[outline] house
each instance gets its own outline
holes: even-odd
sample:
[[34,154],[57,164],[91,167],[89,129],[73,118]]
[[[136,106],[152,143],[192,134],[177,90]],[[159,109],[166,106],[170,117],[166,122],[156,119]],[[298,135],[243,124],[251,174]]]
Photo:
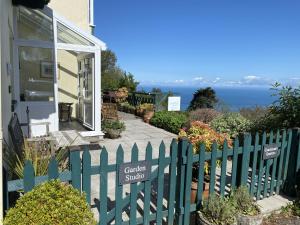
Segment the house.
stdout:
[[[47,131],[47,124],[51,133],[66,129],[77,129],[82,136],[89,136],[98,137],[104,135],[101,131],[101,51],[106,48],[105,44],[93,35],[94,24],[93,17],[93,0],[52,0],[43,10],[35,10],[21,6],[12,6],[12,0],[0,0],[0,46],[1,52],[0,56],[1,70],[0,127],[0,145],[4,142],[9,143],[8,125],[13,113],[17,114],[21,123],[38,123],[42,125],[31,126],[30,136],[37,136],[44,135]],[[59,120],[60,103],[69,103],[72,122],[64,123]],[[28,128],[24,127],[24,133],[29,133]],[[2,154],[0,154],[0,160],[2,163]]]

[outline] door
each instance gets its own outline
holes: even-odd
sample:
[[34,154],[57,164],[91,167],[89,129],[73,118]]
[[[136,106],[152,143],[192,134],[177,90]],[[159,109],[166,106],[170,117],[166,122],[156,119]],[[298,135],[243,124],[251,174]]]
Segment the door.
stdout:
[[80,54],[78,57],[79,70],[78,79],[78,105],[79,119],[85,127],[90,128],[88,129],[94,130],[94,82],[93,80],[95,71],[94,70],[94,54]]

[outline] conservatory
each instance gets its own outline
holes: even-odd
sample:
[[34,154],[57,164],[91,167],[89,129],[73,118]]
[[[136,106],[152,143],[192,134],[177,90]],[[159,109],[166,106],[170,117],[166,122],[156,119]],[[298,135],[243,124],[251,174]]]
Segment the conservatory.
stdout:
[[14,71],[13,86],[12,91],[14,102],[14,112],[16,112],[21,122],[27,122],[39,124],[30,128],[30,136],[39,136],[44,134],[49,131],[51,132],[69,129],[75,129],[79,131],[82,136],[101,136],[101,51],[106,47],[104,43],[92,35],[78,28],[65,19],[55,13],[54,11],[47,7],[42,10],[34,10],[23,7],[15,7],[14,12],[14,39],[13,43]]

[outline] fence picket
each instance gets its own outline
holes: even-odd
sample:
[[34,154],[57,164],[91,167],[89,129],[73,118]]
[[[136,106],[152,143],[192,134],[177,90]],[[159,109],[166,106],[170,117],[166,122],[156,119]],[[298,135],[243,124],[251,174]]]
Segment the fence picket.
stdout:
[[163,141],[162,141],[159,148],[159,156],[158,175],[158,181],[157,196],[157,200],[156,219],[156,224],[161,225],[162,223],[162,216],[163,198],[164,182],[164,178],[165,160],[165,145]]
[[205,155],[205,146],[202,142],[199,147],[200,151],[199,152],[199,164],[198,177],[197,194],[197,204],[196,208],[199,210],[202,204],[203,187],[204,181],[204,173]]
[[91,156],[88,148],[86,147],[85,146],[84,151],[82,157],[82,190],[85,194],[87,203],[90,204],[91,200]]
[[[275,182],[277,167],[278,161],[277,163],[278,159],[278,156],[275,156],[277,157],[273,159],[272,169],[271,180],[270,192],[270,196],[272,196],[274,191]],[[276,135],[276,140],[275,142],[278,147],[280,139],[280,134],[279,130],[277,130]]]
[[211,196],[215,191],[216,175],[217,158],[217,144],[215,141],[212,146],[211,159],[210,177],[210,178],[209,195]]
[[286,144],[286,130],[284,130],[282,136],[281,147],[280,151],[280,155],[278,167],[278,172],[276,188],[276,194],[279,194],[280,188],[282,186],[282,182],[283,170],[282,171],[283,165],[283,161],[284,157],[286,150],[285,152]]
[[[120,185],[119,183],[119,179],[118,172],[117,173],[116,171],[115,180],[115,209],[116,207],[115,214],[115,224],[121,224],[122,222],[122,215],[123,207],[122,209],[123,201],[122,203],[123,197],[123,185]],[[116,157],[116,163],[118,166],[122,164],[124,161],[124,151],[121,145],[119,145],[117,150]],[[118,168],[117,168],[117,171],[120,169]]]
[[245,134],[244,139],[243,153],[242,158],[242,162],[241,179],[241,185],[247,185],[248,178],[249,162],[250,153],[251,141],[251,135],[247,134]]
[[284,160],[284,169],[283,169],[284,171],[283,180],[286,180],[287,175],[288,165],[290,155],[290,151],[292,142],[292,130],[289,130],[288,133],[288,138],[287,149],[286,154]]
[[174,216],[175,190],[176,176],[176,172],[177,154],[177,149],[178,147],[176,139],[173,139],[171,145],[170,150],[170,154],[171,160],[169,168],[169,189],[168,208],[168,225],[173,225],[174,223]]
[[264,132],[262,138],[262,142],[260,154],[259,159],[260,159],[259,162],[259,172],[257,186],[256,200],[260,200],[261,198],[262,179],[263,173],[263,167],[264,163],[262,153],[263,155],[263,147],[265,146],[266,142],[266,132]]
[[[150,214],[150,210],[151,186],[151,180],[147,180],[146,182],[145,180],[144,197],[144,214],[143,223],[144,225],[148,225],[150,222],[149,218]],[[152,160],[152,146],[150,142],[149,142],[146,148],[146,155],[145,160],[151,162]],[[151,167],[152,169],[152,164]]]
[[35,177],[34,168],[31,162],[32,161],[26,160],[23,172],[24,174],[24,180],[23,178],[24,186],[24,191],[25,193],[32,190],[34,188],[35,184]]
[[[136,225],[137,213],[137,183],[131,183],[130,186],[130,225]],[[138,151],[139,153],[136,143],[133,146],[131,153],[131,162],[134,163],[138,161]]]
[[108,184],[107,180],[108,174],[107,168],[108,162],[108,153],[106,149],[104,147],[100,155],[100,172],[99,170],[100,177],[100,187],[99,185],[100,191],[100,199],[99,197],[100,202],[99,219],[100,223],[98,224],[103,225],[107,225],[107,201],[108,203],[107,196],[107,189]]
[[251,177],[250,194],[252,196],[254,196],[255,187],[257,175],[256,176],[257,168],[258,151],[259,149],[259,135],[257,131],[255,137],[254,150],[253,154],[252,171]]
[[191,200],[190,202],[191,194],[191,190],[192,176],[193,158],[193,148],[192,144],[189,144],[188,148],[187,157],[187,164],[185,184],[185,202],[184,206],[185,210],[184,217],[184,225],[189,225],[190,223],[190,213]]
[[[264,184],[263,196],[264,198],[267,197],[268,193],[269,179],[270,173],[270,169],[272,161],[272,159],[268,159],[270,160],[267,160],[266,165],[265,175]],[[269,144],[272,144],[273,142],[274,137],[273,136],[273,131],[271,131],[270,134],[269,140]]]
[[226,139],[224,142],[222,154],[222,164],[221,169],[220,186],[220,195],[223,196],[224,196],[225,192],[226,178],[227,165],[228,149],[228,144]]
[[72,186],[80,191],[81,191],[81,168],[80,151],[78,150],[73,150],[72,152],[71,150],[70,157],[71,170],[72,176]]
[[239,139],[236,137],[234,142],[233,153],[232,171],[231,182],[231,189],[234,189],[236,187],[237,173],[238,154],[239,148]]
[[49,180],[53,179],[57,179],[59,177],[58,164],[56,159],[54,158],[56,157],[51,157],[48,167],[48,178]]

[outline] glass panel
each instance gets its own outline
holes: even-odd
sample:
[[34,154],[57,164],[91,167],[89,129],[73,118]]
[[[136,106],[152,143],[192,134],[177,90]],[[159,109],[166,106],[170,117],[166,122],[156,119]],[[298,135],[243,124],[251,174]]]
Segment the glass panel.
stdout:
[[78,34],[72,30],[68,28],[62,24],[58,22],[57,25],[57,34],[58,42],[61,43],[73,44],[89,46],[94,46],[94,44]]
[[53,50],[51,49],[41,48],[25,47],[19,47],[20,76],[20,101],[54,101],[54,73]]
[[38,10],[31,10],[23,7],[19,7],[18,9],[17,18],[18,34],[19,38],[29,40],[54,41],[53,35],[53,31],[52,18],[49,17],[42,12]]

